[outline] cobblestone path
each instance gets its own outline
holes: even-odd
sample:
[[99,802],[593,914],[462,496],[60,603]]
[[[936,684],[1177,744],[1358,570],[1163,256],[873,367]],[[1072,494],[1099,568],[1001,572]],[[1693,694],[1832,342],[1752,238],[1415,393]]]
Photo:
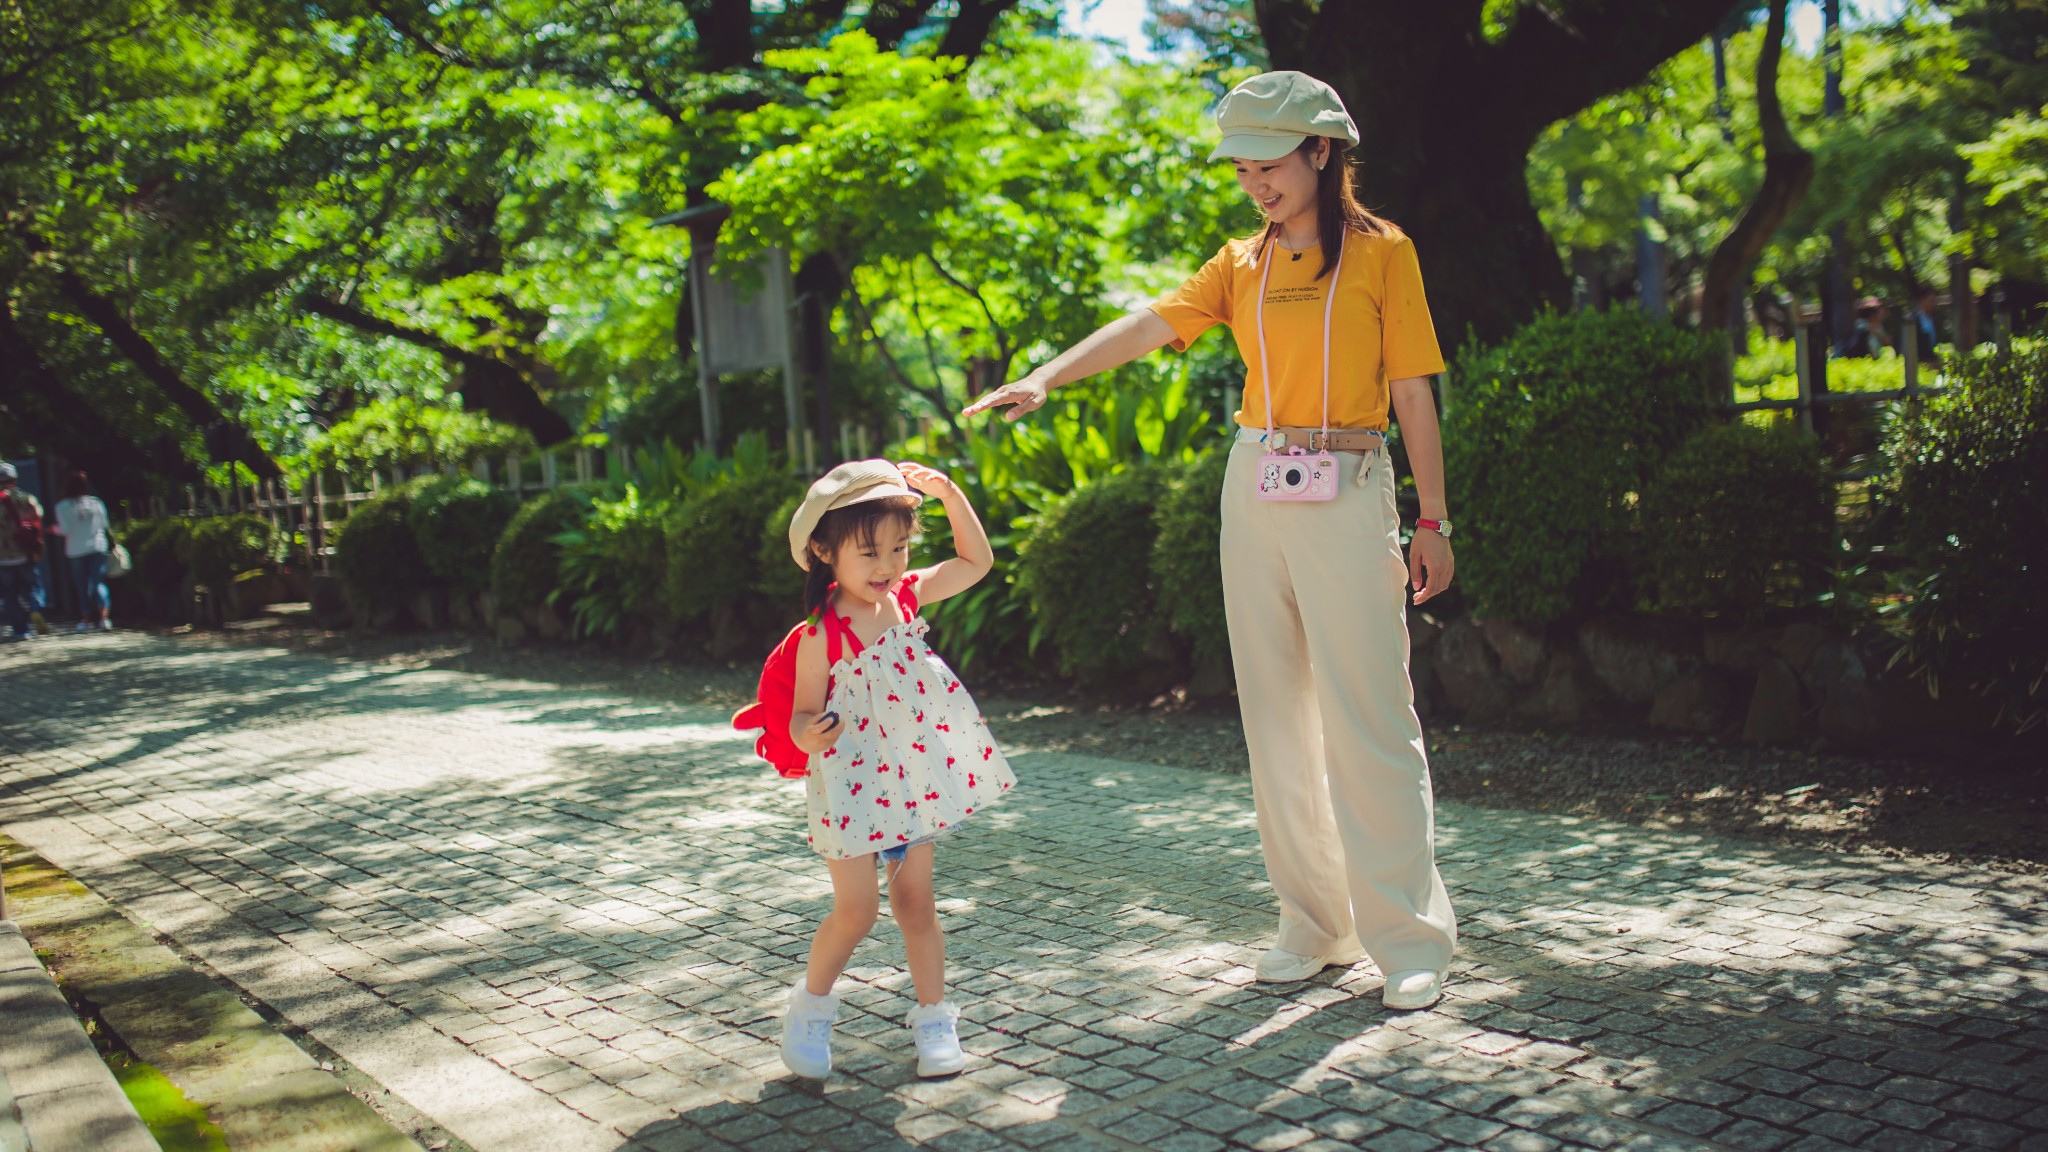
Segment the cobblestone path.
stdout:
[[1256,985],[1249,968],[1273,923],[1245,779],[1023,750],[1017,792],[941,847],[938,874],[970,1071],[945,1081],[918,1081],[902,1019],[913,1001],[887,921],[855,957],[844,990],[838,1073],[822,1087],[791,1080],[776,1059],[776,1012],[830,891],[801,838],[801,790],[773,778],[713,710],[536,683],[117,634],[40,641],[0,651],[0,825],[259,998],[479,1152],[639,1149],[1145,1149],[1159,1152],[1611,1148],[2048,1150],[2048,882],[1993,872],[1832,856],[1595,822],[1443,805],[1439,855],[1463,924],[1450,995],[1434,1012],[1387,1015],[1370,965],[1292,986]]

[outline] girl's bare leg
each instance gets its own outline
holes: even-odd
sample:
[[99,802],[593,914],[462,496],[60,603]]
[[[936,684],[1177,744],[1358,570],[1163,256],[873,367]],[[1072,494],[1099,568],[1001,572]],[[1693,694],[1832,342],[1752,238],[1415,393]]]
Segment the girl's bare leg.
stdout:
[[873,927],[879,910],[879,895],[874,858],[871,854],[827,862],[834,889],[834,906],[818,927],[808,959],[805,987],[812,995],[822,996],[829,994],[855,949]]
[[904,937],[908,964],[919,1005],[932,1005],[945,999],[945,945],[936,910],[933,887],[934,845],[927,843],[910,848],[904,861],[891,872],[889,879],[889,898],[893,916]]

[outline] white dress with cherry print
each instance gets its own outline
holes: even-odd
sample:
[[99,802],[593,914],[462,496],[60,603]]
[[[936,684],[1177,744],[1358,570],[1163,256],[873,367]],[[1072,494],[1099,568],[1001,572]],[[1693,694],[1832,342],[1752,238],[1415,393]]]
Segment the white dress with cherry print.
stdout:
[[858,856],[943,834],[1008,791],[1016,780],[972,698],[953,672],[925,641],[930,625],[919,617],[912,576],[896,592],[904,621],[885,630],[871,646],[863,647],[846,619],[835,617],[829,606],[823,616],[832,664],[825,710],[837,713],[845,729],[836,744],[813,757],[808,778],[809,840],[816,852],[833,860]]

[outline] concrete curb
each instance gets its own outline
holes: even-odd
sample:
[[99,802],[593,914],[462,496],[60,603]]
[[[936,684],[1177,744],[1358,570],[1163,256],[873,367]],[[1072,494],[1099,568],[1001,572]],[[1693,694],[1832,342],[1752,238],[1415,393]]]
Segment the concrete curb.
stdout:
[[[30,851],[0,839],[9,877],[10,903],[24,934],[58,961],[67,983],[98,1007],[98,1016],[142,1060],[156,1067],[194,1102],[204,1107],[237,1152],[421,1152],[419,1145],[385,1120],[241,1001],[197,971],[106,902]],[[33,1150],[127,1149],[112,1142],[45,1145],[30,1124]],[[80,1029],[77,1037],[125,1108],[127,1102]],[[52,985],[49,991],[75,1028],[77,1022]],[[18,933],[20,951],[34,960],[27,941]]]
[[161,1152],[49,974],[45,971],[18,924],[0,920],[0,1018],[7,1022],[5,1043],[0,1043],[0,1149],[20,1148],[41,1152]]

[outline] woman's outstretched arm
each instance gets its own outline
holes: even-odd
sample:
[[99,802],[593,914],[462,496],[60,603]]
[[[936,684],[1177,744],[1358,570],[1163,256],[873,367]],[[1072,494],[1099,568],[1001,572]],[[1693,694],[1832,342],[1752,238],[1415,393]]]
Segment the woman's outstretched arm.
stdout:
[[993,390],[964,409],[963,415],[970,416],[1002,406],[1011,406],[1004,419],[1014,421],[1042,406],[1052,389],[1125,364],[1166,345],[1176,337],[1172,326],[1149,309],[1140,309],[1107,324],[1043,366],[1019,380]]

